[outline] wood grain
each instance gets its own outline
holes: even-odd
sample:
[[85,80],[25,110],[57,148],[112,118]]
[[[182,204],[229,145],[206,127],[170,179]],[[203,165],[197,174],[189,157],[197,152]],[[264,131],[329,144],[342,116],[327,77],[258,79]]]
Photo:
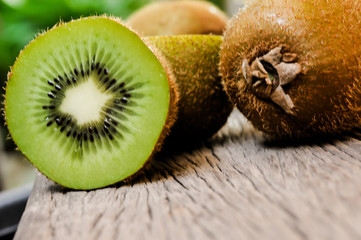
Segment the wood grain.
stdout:
[[361,239],[361,132],[357,130],[350,134],[332,139],[315,139],[307,143],[277,143],[268,141],[250,126],[238,112],[234,112],[225,127],[216,137],[194,149],[176,153],[166,153],[156,158],[151,169],[140,178],[128,184],[123,184],[92,191],[71,191],[61,187],[39,174],[16,235],[15,239],[137,239],[308,239]]

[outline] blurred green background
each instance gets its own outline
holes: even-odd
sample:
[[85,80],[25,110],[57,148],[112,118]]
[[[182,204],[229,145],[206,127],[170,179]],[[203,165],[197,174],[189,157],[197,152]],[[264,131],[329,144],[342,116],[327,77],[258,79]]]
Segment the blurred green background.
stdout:
[[[158,0],[92,0],[94,1],[85,0],[0,0],[0,68],[1,102],[4,101],[3,97],[8,72],[15,61],[18,54],[38,33],[50,28],[60,21],[67,21],[81,17],[97,14],[109,14],[126,19],[132,12],[147,4]],[[4,125],[4,119],[0,116],[0,190],[12,188],[32,181],[35,175],[35,170],[25,158],[18,152],[13,151],[16,145],[9,139],[7,139],[8,133]],[[215,4],[224,10],[223,0],[210,0]]]

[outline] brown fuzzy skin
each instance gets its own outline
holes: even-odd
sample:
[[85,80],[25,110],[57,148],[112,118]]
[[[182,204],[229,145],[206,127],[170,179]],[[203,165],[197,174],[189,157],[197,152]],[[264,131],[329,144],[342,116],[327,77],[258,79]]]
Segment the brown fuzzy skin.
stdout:
[[[247,6],[231,19],[226,30],[224,41],[221,48],[220,70],[227,92],[240,110],[253,124],[257,128],[271,136],[279,138],[295,138],[308,137],[322,134],[333,134],[356,127],[361,125],[361,85],[359,79],[361,68],[359,57],[361,53],[361,40],[360,36],[361,22],[361,0],[336,0],[332,1],[320,0],[258,0],[248,2]],[[295,106],[295,115],[288,114],[275,103],[267,99],[261,99],[255,95],[247,84],[242,72],[242,62],[246,59],[252,60],[265,54],[279,45],[283,47],[283,51],[298,54],[297,62],[301,64],[302,71],[295,80],[284,87],[285,92],[289,95]]]
[[223,38],[219,36],[201,35],[183,35],[181,36],[168,36],[150,37],[146,38],[149,42],[159,49],[171,65],[180,91],[179,109],[178,118],[174,126],[170,135],[169,141],[180,142],[193,142],[203,140],[210,137],[220,129],[224,124],[233,108],[233,104],[229,99],[223,88],[217,67],[219,60],[219,48]]
[[142,8],[129,17],[128,24],[134,28],[138,32],[144,36],[167,35],[194,34],[207,34],[211,33],[217,35],[222,35],[224,29],[228,20],[228,16],[216,6],[211,3],[204,1],[162,1],[150,4]]

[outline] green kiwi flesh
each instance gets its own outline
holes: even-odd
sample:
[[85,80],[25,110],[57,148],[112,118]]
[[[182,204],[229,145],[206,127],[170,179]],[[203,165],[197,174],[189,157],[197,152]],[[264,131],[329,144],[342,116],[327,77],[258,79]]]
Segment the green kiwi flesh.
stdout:
[[40,35],[27,46],[19,55],[9,74],[6,90],[5,111],[7,125],[11,135],[21,152],[47,177],[64,186],[75,189],[92,189],[106,186],[128,178],[138,171],[151,157],[163,138],[164,129],[169,127],[169,113],[173,107],[171,86],[165,69],[155,54],[138,35],[123,25],[119,20],[103,16],[84,18],[61,24]]
[[145,38],[149,43],[157,48],[163,55],[172,67],[173,71],[179,91],[178,114],[177,120],[173,127],[167,142],[174,142],[178,145],[180,142],[185,143],[192,143],[207,139],[217,132],[225,123],[234,105],[229,99],[223,87],[217,66],[219,62],[219,52],[223,37],[211,35],[175,35],[173,36],[157,36]]
[[240,10],[238,14],[231,19],[225,32],[224,41],[221,48],[220,70],[227,92],[240,110],[253,124],[257,128],[269,135],[278,138],[299,138],[334,134],[361,126],[361,85],[359,79],[361,72],[359,57],[361,53],[361,41],[360,34],[361,24],[360,1],[338,0],[333,1],[317,0],[308,1],[304,0],[257,0],[248,2],[245,8]]

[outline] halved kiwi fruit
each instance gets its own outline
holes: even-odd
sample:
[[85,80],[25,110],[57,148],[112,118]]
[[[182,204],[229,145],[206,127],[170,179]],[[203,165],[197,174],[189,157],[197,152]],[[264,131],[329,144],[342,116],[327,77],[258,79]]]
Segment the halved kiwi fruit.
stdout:
[[361,70],[359,57],[361,53],[360,22],[360,11],[358,11],[361,2],[341,0],[330,1],[320,0],[310,1],[300,0],[258,0],[247,2],[247,6],[231,19],[226,29],[224,41],[221,48],[220,70],[228,93],[240,110],[253,124],[257,128],[272,136],[279,138],[300,138],[318,135],[329,135],[361,126],[361,86],[359,78]]
[[162,1],[149,4],[140,9],[131,15],[127,20],[127,22],[131,27],[144,36],[165,35],[201,34],[209,34],[222,35],[229,17],[220,9],[212,3],[205,1],[198,1],[186,0],[184,1]]
[[223,87],[218,68],[220,46],[223,40],[223,36],[205,35],[176,35],[174,36],[165,36],[147,37],[145,38],[151,45],[156,47],[163,55],[172,67],[173,71],[179,91],[179,100],[178,104],[179,108],[177,120],[171,132],[167,142],[172,142],[179,147],[186,143],[193,144],[209,138],[219,130],[224,125],[234,106],[228,97]]
[[11,135],[21,152],[47,177],[64,186],[76,189],[91,189],[106,186],[128,178],[138,171],[158,150],[174,121],[177,108],[177,93],[175,89],[174,78],[166,62],[161,56],[150,49],[138,35],[123,25],[118,19],[102,16],[78,19],[67,23],[61,23],[36,38],[21,52],[9,74],[6,90],[5,111],[6,121]]

